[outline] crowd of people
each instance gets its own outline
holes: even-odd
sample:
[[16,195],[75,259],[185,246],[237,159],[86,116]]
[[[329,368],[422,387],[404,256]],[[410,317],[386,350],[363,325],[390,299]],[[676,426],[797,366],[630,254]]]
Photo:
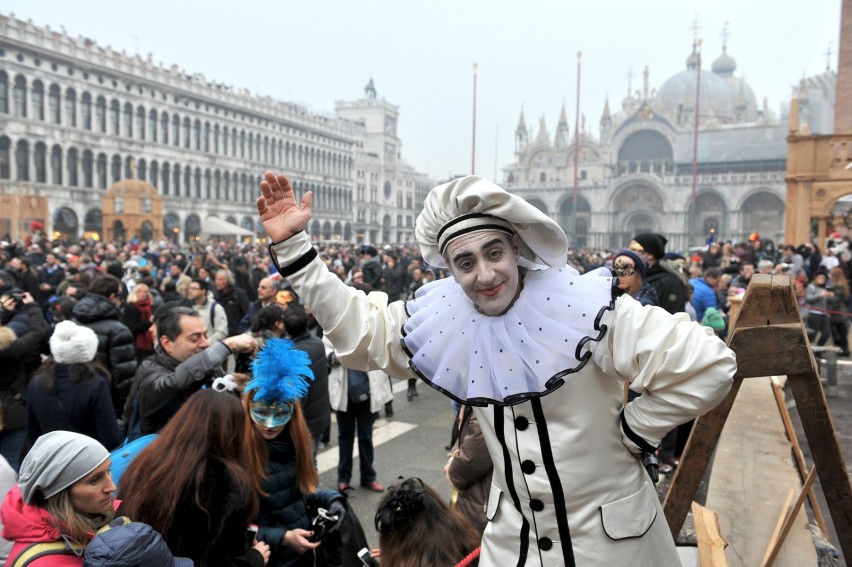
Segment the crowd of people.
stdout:
[[[500,497],[518,499],[511,486],[496,479],[514,464],[493,459],[502,417],[479,412],[482,405],[500,407],[551,399],[552,382],[531,393],[529,383],[499,399],[482,389],[443,382],[437,367],[450,360],[420,344],[414,308],[403,318],[394,305],[416,305],[445,282],[457,282],[467,296],[480,294],[473,313],[502,320],[505,311],[488,312],[488,303],[500,300],[506,285],[483,291],[473,282],[466,288],[467,263],[499,261],[509,253],[477,250],[488,231],[474,229],[470,249],[461,250],[458,263],[441,261],[472,236],[462,235],[438,252],[422,245],[302,244],[298,254],[259,244],[221,242],[180,246],[170,241],[111,243],[50,241],[41,233],[0,246],[0,362],[6,371],[0,385],[0,470],[18,474],[17,484],[0,484],[7,496],[0,512],[13,559],[37,542],[64,541],[80,553],[63,556],[64,565],[81,565],[83,552],[95,534],[142,539],[152,535],[137,523],[148,524],[172,554],[200,565],[350,565],[326,556],[311,527],[319,508],[330,511],[339,548],[358,535],[341,538],[354,474],[353,451],[357,439],[359,486],[385,494],[375,520],[385,561],[392,565],[427,565],[411,560],[428,541],[441,550],[440,561],[428,565],[476,564],[485,526],[494,520]],[[580,274],[615,274],[613,298],[630,295],[641,306],[658,306],[670,314],[683,313],[718,337],[726,336],[730,297],[743,294],[755,272],[791,275],[815,344],[833,343],[848,357],[851,258],[849,237],[835,235],[824,253],[814,244],[778,247],[754,234],[747,242],[711,243],[695,254],[670,252],[662,234],[642,233],[618,250],[566,249],[548,257],[550,243],[516,229],[530,219],[504,221],[518,243],[520,287],[540,285],[526,260],[550,266],[566,265]],[[405,479],[386,490],[373,466],[372,433],[377,417],[395,415],[389,376],[408,380],[407,399],[416,398],[418,378],[449,394],[458,411],[445,472],[453,489],[450,505],[419,479]],[[658,453],[663,473],[677,467],[689,433],[689,415],[671,427],[645,432],[648,442],[632,437],[630,448]],[[439,358],[436,367],[402,364],[390,339],[342,336],[349,318],[377,333],[375,313],[408,333],[403,349]],[[339,462],[336,486],[320,489],[315,456],[329,441],[332,411],[337,417]],[[109,454],[124,443],[157,434],[114,485],[109,473]],[[331,285],[312,272],[306,283],[297,258],[314,249],[314,262],[345,291],[345,303],[317,293]],[[633,369],[643,377],[628,380],[630,403],[655,387],[651,370]],[[330,338],[321,323],[345,315]],[[418,320],[420,328],[438,334],[442,326]],[[575,373],[585,366],[579,339]],[[493,557],[483,544],[482,565],[493,565]],[[537,542],[540,553],[559,537]],[[124,514],[134,522],[110,528]],[[258,525],[254,538],[244,536],[251,523]],[[524,460],[516,474],[531,476]],[[406,471],[381,471],[391,479]]]

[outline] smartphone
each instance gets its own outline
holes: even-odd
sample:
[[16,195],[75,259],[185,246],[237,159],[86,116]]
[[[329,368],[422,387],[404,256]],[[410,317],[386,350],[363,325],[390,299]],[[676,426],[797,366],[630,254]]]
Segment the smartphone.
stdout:
[[357,555],[358,559],[360,560],[361,564],[367,567],[378,567],[378,564],[375,559],[372,558],[369,549],[365,547],[360,550]]
[[249,548],[253,546],[256,541],[258,530],[258,526],[254,524],[250,524],[246,529],[245,537]]

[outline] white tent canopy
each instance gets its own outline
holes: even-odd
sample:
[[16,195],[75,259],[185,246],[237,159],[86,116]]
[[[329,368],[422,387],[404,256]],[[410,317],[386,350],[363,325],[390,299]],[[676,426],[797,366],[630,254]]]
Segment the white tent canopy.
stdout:
[[237,225],[216,217],[211,216],[204,220],[201,227],[201,233],[205,235],[224,236],[256,236],[253,232]]

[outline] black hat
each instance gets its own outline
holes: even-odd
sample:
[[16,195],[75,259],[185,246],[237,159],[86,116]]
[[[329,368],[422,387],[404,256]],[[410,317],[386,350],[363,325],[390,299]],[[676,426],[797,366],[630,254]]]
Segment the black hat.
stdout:
[[372,257],[376,257],[378,255],[378,251],[377,250],[374,246],[370,245],[365,245],[361,247],[360,252],[362,255],[364,254],[368,255]]
[[657,259],[663,258],[665,254],[665,247],[668,241],[664,236],[656,233],[643,233],[634,236],[633,240],[641,245],[645,251]]

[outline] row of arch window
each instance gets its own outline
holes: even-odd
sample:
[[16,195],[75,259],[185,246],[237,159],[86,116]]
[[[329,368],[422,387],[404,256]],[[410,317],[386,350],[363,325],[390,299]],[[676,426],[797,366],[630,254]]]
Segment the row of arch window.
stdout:
[[[26,140],[20,140],[15,144],[14,159],[17,180],[68,186],[106,189],[108,185],[134,176],[133,166],[134,160],[129,156],[123,159],[117,153],[110,158],[104,153],[95,154],[90,150],[85,150],[81,153],[75,148],[71,148],[65,153],[57,143],[49,150],[44,142],[34,143],[31,165],[30,145]],[[250,203],[257,197],[260,175],[205,169],[166,162],[140,160],[136,164],[135,177],[155,185],[163,196],[169,195]],[[299,200],[309,190],[314,191],[314,207],[321,210],[342,211],[351,210],[351,189],[296,182],[294,189]],[[0,179],[12,179],[12,141],[3,135],[0,139]],[[34,175],[29,174],[32,165]]]
[[78,102],[76,90],[67,87],[64,96],[58,84],[51,84],[46,91],[41,80],[34,80],[28,94],[27,81],[23,75],[17,75],[12,86],[11,106],[9,96],[9,78],[6,72],[0,70],[0,113],[39,120],[102,133],[154,142],[226,156],[278,164],[283,167],[338,177],[350,177],[353,159],[343,155],[248,132],[195,119],[152,109],[148,110],[142,105],[135,107],[129,102],[122,104],[115,98],[108,103],[103,95],[94,99],[90,93],[84,92]]

